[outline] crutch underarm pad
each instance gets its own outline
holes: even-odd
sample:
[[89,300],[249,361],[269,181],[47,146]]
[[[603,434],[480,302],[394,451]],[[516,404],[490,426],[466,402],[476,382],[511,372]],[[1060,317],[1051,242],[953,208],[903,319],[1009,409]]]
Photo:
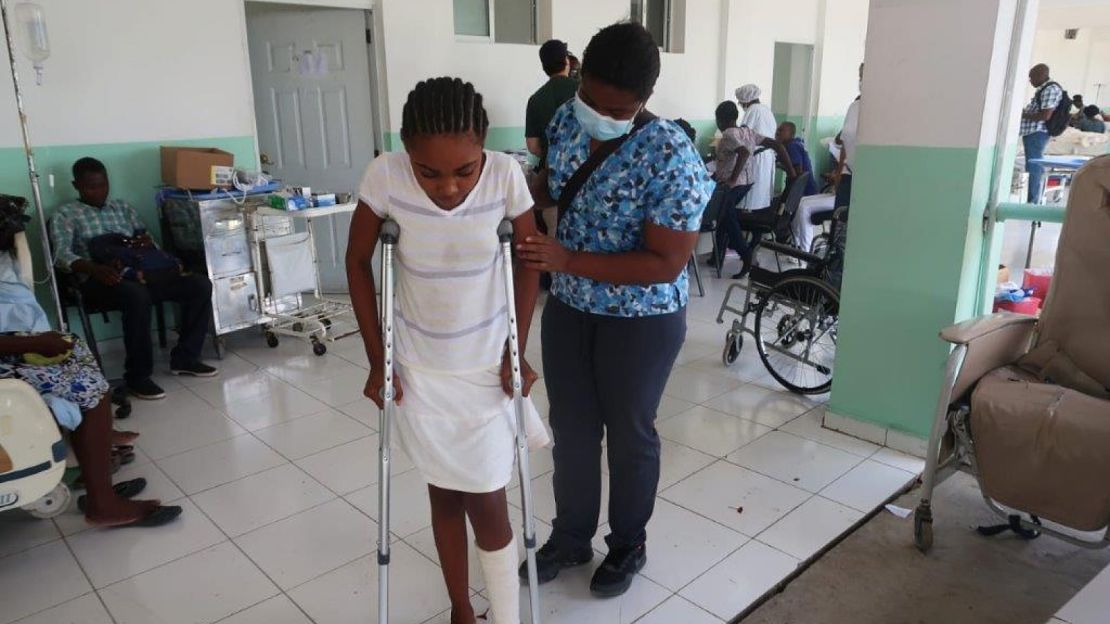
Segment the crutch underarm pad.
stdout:
[[397,223],[391,219],[387,219],[382,224],[380,232],[380,240],[386,244],[396,244],[399,237],[399,227]]
[[512,221],[506,218],[502,220],[498,226],[497,231],[498,237],[501,242],[508,242],[512,240],[514,231]]

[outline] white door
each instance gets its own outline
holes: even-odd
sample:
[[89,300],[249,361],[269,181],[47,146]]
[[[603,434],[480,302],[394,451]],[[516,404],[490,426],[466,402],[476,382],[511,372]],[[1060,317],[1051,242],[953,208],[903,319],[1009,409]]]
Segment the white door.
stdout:
[[[259,147],[264,170],[289,185],[311,187],[314,192],[355,192],[364,169],[374,156],[371,86],[364,11],[354,10],[268,5],[247,3],[248,38]],[[322,285],[326,292],[346,292],[347,285],[343,258],[351,216],[343,215],[314,222]]]

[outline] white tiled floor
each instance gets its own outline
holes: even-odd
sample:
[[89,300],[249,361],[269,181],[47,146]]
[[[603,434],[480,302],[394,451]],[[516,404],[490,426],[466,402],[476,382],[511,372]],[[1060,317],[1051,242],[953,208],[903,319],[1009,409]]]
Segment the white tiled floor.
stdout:
[[[367,363],[356,338],[335,345],[321,359],[310,355],[306,344],[287,339],[276,349],[266,348],[257,333],[233,335],[221,377],[211,381],[167,379],[167,401],[135,404],[134,417],[120,426],[140,431],[138,460],[116,478],[147,477],[150,494],[184,506],[182,520],[161,529],[94,530],[73,510],[52,521],[37,521],[18,513],[0,514],[0,624],[219,622],[226,624],[339,624],[372,622],[376,606],[377,411],[359,396]],[[820,427],[822,403],[785,393],[770,380],[749,343],[732,369],[725,370],[718,360],[724,328],[712,322],[724,288],[714,280],[705,299],[693,298],[689,310],[689,332],[658,414],[664,455],[659,497],[649,531],[649,562],[630,592],[619,599],[599,600],[588,595],[589,567],[568,571],[541,589],[546,623],[710,624],[729,620],[910,480],[921,461]],[[407,456],[394,452],[392,622],[400,623],[446,622],[448,602],[437,565],[424,485]],[[545,540],[554,508],[550,450],[532,455],[539,538]],[[482,605],[484,585],[473,565],[475,604]],[[519,518],[517,491],[509,497],[513,519]],[[546,414],[546,398],[541,387],[534,397]],[[604,525],[594,544],[603,553]],[[538,335],[528,350],[538,360]]]

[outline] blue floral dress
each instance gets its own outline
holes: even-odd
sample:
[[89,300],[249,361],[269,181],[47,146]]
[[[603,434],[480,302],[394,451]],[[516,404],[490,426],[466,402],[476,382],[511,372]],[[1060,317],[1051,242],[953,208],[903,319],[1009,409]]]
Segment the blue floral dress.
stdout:
[[[104,398],[110,387],[88,347],[77,336],[70,336],[73,345],[72,352],[64,361],[51,365],[36,365],[28,363],[22,354],[0,355],[0,379],[20,379],[31,385],[44,397],[60,424],[71,431],[81,422],[80,410],[92,409]],[[33,335],[50,332],[45,313],[35,299],[34,294],[21,279],[15,263],[10,254],[0,252],[0,335]]]

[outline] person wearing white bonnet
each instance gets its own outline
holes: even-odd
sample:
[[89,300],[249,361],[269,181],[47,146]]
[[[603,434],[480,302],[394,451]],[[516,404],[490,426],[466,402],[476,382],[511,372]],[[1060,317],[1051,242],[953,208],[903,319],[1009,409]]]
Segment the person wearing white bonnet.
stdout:
[[[745,84],[735,90],[736,99],[745,112],[740,125],[750,128],[759,135],[766,137],[774,137],[778,126],[777,121],[771,109],[760,101],[761,90],[756,84]],[[775,153],[769,150],[760,152],[752,157],[753,175],[753,186],[741,204],[741,208],[748,210],[757,210],[771,205],[775,171]]]

